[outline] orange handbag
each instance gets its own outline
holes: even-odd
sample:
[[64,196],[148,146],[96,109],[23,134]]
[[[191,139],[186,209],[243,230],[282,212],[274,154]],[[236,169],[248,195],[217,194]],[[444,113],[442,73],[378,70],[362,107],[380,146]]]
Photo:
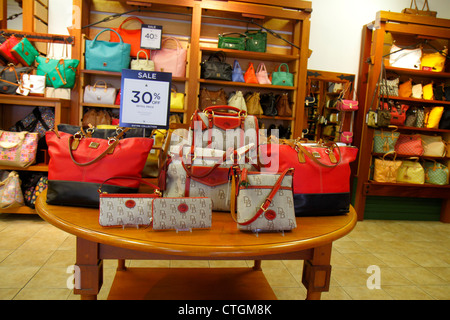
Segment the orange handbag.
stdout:
[[[137,29],[125,29],[121,27],[129,21],[136,20],[141,24],[145,23],[137,17],[131,16],[133,17],[129,17],[122,22],[118,28],[110,28],[117,32],[122,37],[122,41],[131,45],[130,57],[138,57],[138,51],[142,50],[146,52],[149,57],[150,55],[150,49],[141,49],[140,45],[141,41],[141,28]],[[120,40],[114,32],[110,32],[110,42],[120,42]]]
[[246,83],[253,83],[257,84],[259,83],[254,69],[253,64],[251,61],[247,70],[244,74],[244,79]]

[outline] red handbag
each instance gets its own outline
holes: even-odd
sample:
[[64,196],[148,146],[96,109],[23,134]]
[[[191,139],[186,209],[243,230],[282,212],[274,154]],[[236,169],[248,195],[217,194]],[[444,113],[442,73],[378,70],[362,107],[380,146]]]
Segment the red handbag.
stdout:
[[[137,17],[131,16],[133,17],[129,17],[122,22],[118,28],[110,28],[117,32],[122,38],[123,42],[127,43],[131,45],[130,56],[133,57],[138,57],[138,51],[142,50],[146,52],[149,57],[150,55],[150,49],[143,49],[140,47],[141,41],[141,28],[137,29],[125,29],[121,27],[128,22],[134,20],[136,20],[143,24],[145,23]],[[114,32],[110,32],[110,42],[120,42],[119,37]]]
[[252,62],[250,62],[248,68],[244,74],[244,79],[246,83],[253,83],[257,84],[259,83],[257,78],[256,75],[254,67]]
[[12,48],[17,45],[20,41],[13,35],[10,37],[4,42],[0,45],[0,53],[4,58],[10,62],[14,63],[15,65],[21,63],[13,56],[12,52]]
[[103,186],[101,190],[110,193],[137,193],[139,186],[139,179],[131,180],[129,178],[141,178],[141,173],[144,167],[149,153],[153,145],[153,138],[131,138],[121,139],[128,128],[126,128],[113,138],[106,139],[92,138],[78,133],[74,135],[63,132],[47,131],[46,137],[50,158],[48,173],[48,184],[47,203],[58,205],[93,207],[99,208],[99,195],[97,190],[104,181],[113,177],[129,177],[125,179],[114,179]]
[[409,108],[409,106],[407,105],[401,104],[403,105],[388,103],[384,103],[384,109],[389,111],[391,115],[390,124],[393,125],[403,126],[405,124],[406,118],[406,112]]
[[401,134],[397,140],[394,148],[398,155],[411,156],[422,156],[424,152],[421,136],[418,134],[409,135],[405,134]]
[[351,146],[340,146],[335,143],[319,144],[303,144],[296,142],[288,144],[269,144],[261,145],[259,149],[261,172],[281,172],[289,168],[294,168],[294,179],[293,183],[294,197],[294,204],[296,216],[319,216],[344,214],[349,211],[350,199],[350,178],[351,172],[350,163],[356,159],[358,148]]

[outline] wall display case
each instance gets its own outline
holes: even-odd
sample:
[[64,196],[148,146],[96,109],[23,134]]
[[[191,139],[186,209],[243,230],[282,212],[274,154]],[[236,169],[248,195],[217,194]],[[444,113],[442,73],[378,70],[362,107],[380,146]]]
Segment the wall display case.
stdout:
[[[424,63],[420,64],[420,59],[427,54],[441,52],[445,58],[450,38],[450,20],[380,11],[377,15],[376,20],[363,28],[363,36],[360,67],[359,73],[358,98],[364,109],[358,114],[356,126],[356,144],[359,148],[359,166],[352,171],[358,182],[354,185],[355,199],[355,208],[361,221],[364,217],[365,205],[367,196],[386,196],[442,199],[441,216],[441,221],[450,222],[450,188],[448,184],[440,185],[428,183],[418,184],[399,182],[376,182],[373,177],[373,171],[374,161],[385,155],[374,148],[374,138],[380,129],[369,127],[366,123],[366,114],[370,110],[374,93],[384,64],[387,82],[397,80],[400,91],[401,86],[406,85],[411,81],[412,87],[418,85],[415,89],[428,87],[433,91],[432,96],[426,96],[424,90],[420,93],[404,93],[391,92],[389,99],[393,106],[408,106],[404,118],[411,117],[409,121],[404,121],[389,128],[382,128],[386,135],[392,135],[393,131],[405,137],[409,137],[413,135],[422,135],[422,146],[425,147],[427,143],[423,137],[432,137],[447,143],[450,135],[450,128],[441,128],[424,123],[418,124],[412,121],[417,114],[429,111],[437,107],[444,112],[450,108],[450,99],[440,92],[450,84],[450,76],[448,58],[443,71],[431,70]],[[421,53],[419,63],[406,68],[393,65],[391,50],[395,46],[400,49],[410,50],[419,48]],[[419,155],[417,161],[423,165],[428,162],[439,163],[448,168],[450,158],[448,153],[428,157],[425,152]],[[397,160],[407,161],[409,157],[397,151]]]

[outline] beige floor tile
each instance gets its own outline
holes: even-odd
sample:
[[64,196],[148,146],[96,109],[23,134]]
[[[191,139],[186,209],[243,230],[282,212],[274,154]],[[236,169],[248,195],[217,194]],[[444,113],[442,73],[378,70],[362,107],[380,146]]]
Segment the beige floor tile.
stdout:
[[50,289],[46,288],[23,288],[14,298],[14,300],[66,300],[71,292],[71,290],[67,289],[58,289],[54,288]]
[[68,287],[67,282],[72,275],[72,273],[69,273],[67,267],[42,267],[36,274],[27,284],[25,288],[30,289],[45,288],[52,289],[56,288],[65,289]]
[[353,287],[343,286],[342,289],[350,296],[352,300],[392,300],[392,298],[383,288],[381,289],[369,289],[366,287]]
[[425,268],[421,267],[417,267],[413,268],[395,268],[396,271],[404,277],[412,282],[417,285],[438,285],[443,283],[444,279],[441,278]]
[[170,266],[170,261],[168,260],[127,260],[126,266],[129,267],[140,268],[144,268],[146,267],[151,268],[169,268]]
[[263,268],[262,270],[269,284],[269,285],[273,286],[288,287],[297,287],[298,285],[297,281],[296,280],[287,269],[288,268],[282,267],[284,268]]
[[352,299],[345,291],[342,287],[338,286],[330,286],[329,291],[327,292],[322,292],[321,295],[321,300],[352,300]]
[[441,259],[438,255],[430,253],[421,253],[419,254],[409,254],[408,257],[411,260],[415,262],[419,265],[425,267],[450,267],[450,265],[446,262]]
[[419,265],[407,257],[401,254],[395,253],[383,253],[375,252],[374,255],[381,260],[388,266],[391,267],[415,267],[419,266]]
[[0,300],[13,300],[14,298],[21,289],[19,288],[0,288]]
[[380,267],[386,266],[386,264],[381,260],[371,253],[346,253],[342,255],[352,264],[357,267],[364,268],[366,268],[372,265],[376,265]]
[[356,242],[354,241],[336,241],[333,245],[333,249],[334,249],[341,253],[366,253],[369,251],[363,247]]
[[0,288],[21,288],[25,286],[33,277],[38,271],[40,267],[17,266],[12,267],[0,267]]
[[420,288],[433,298],[437,300],[450,300],[450,285],[443,286],[439,285],[434,285],[436,286],[420,286]]
[[306,298],[306,289],[303,287],[281,287],[273,286],[272,289],[274,292],[278,300],[305,300]]
[[360,268],[353,267],[355,268],[332,268],[331,279],[335,280],[339,285],[343,287],[348,286],[366,286],[367,280],[371,275],[367,273]]
[[43,248],[36,252],[35,250],[25,249],[19,248],[13,252],[0,263],[0,267],[25,266],[34,266],[39,267],[46,263],[46,262],[54,252],[54,250],[48,249]]
[[450,285],[450,268],[438,267],[427,267],[427,270],[431,272],[436,275],[442,279],[443,279],[443,284],[447,284]]
[[423,290],[416,286],[383,286],[383,290],[385,290],[393,299],[398,300],[433,300],[433,298]]
[[47,261],[46,260],[45,266],[48,267],[67,267],[76,263],[76,254],[74,250],[54,250],[53,253]]

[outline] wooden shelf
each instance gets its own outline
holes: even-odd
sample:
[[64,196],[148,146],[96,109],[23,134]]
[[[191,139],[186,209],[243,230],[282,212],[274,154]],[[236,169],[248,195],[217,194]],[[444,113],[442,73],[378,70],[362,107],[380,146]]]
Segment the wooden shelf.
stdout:
[[393,67],[389,66],[385,66],[387,72],[388,71],[394,72],[400,75],[407,75],[419,77],[435,78],[444,79],[450,78],[450,73],[446,72],[437,72],[422,70],[410,69]]
[[208,54],[212,54],[221,51],[225,53],[228,58],[234,58],[247,59],[267,61],[284,62],[288,62],[295,61],[299,59],[299,55],[288,55],[276,54],[264,52],[255,52],[239,50],[227,49],[216,48],[208,47],[201,47],[200,49],[203,53]]
[[47,164],[39,163],[40,164],[35,164],[25,168],[20,167],[4,166],[0,166],[0,170],[15,171],[31,171],[44,172],[48,172],[48,166]]
[[389,96],[389,99],[392,100],[400,101],[404,101],[417,104],[423,104],[444,105],[450,105],[450,101],[436,100],[416,99],[418,98],[403,97]]
[[[83,69],[79,72],[88,75],[96,75],[114,77],[121,77],[122,73],[120,72],[103,71],[97,70],[91,70]],[[173,76],[172,81],[178,82],[182,82],[190,80],[189,79],[185,77],[174,77]]]
[[198,79],[199,83],[223,86],[243,87],[256,88],[274,90],[283,90],[290,91],[298,89],[296,87],[288,86],[283,86],[267,84],[262,84],[246,83],[240,82],[226,81],[212,80],[202,79]]
[[417,184],[395,183],[384,183],[372,181],[367,181],[369,182],[364,183],[364,189],[365,195],[376,196],[384,196],[388,195],[398,197],[432,198],[443,198],[450,199],[450,185],[435,185],[426,183],[424,184]]

